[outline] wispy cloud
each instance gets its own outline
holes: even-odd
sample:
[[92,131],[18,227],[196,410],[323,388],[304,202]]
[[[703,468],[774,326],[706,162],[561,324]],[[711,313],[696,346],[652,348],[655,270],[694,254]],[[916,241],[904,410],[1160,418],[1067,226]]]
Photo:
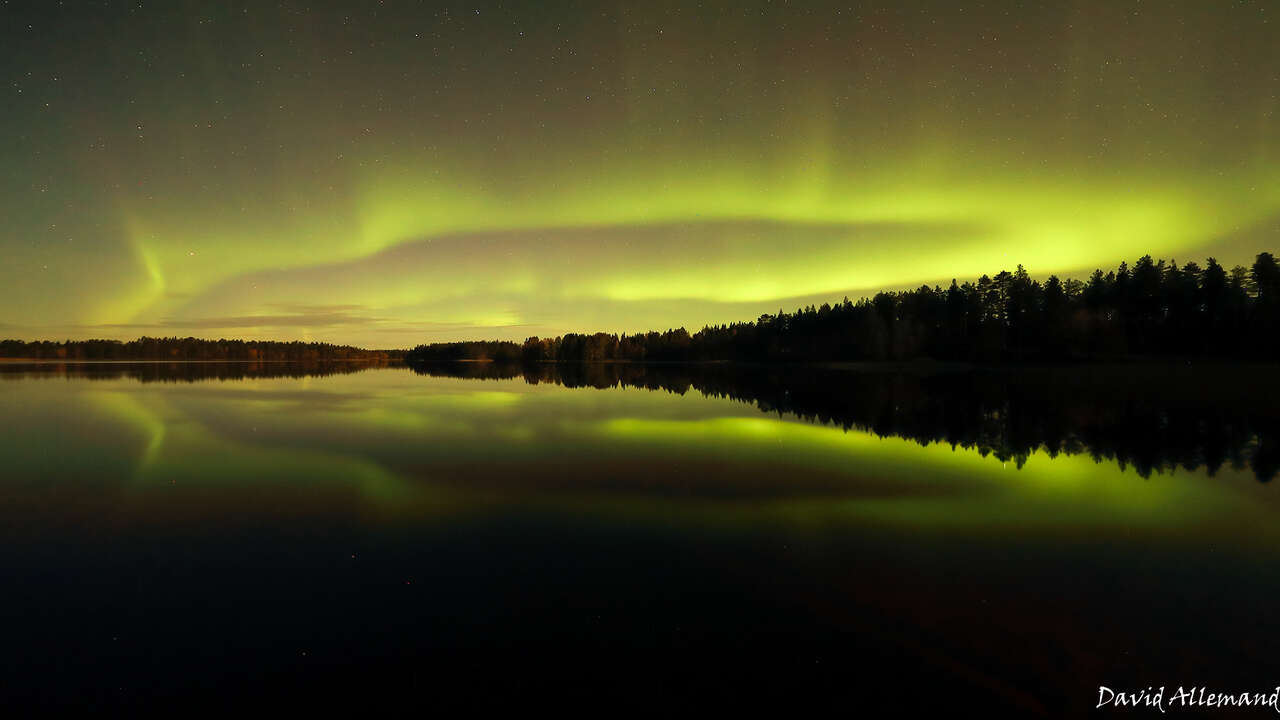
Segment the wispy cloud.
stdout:
[[538,328],[542,327],[534,324],[515,324],[487,325],[463,322],[400,321],[405,325],[400,327],[381,326],[377,330],[382,333],[429,334],[457,334],[486,331],[507,330],[522,328]]
[[95,325],[100,328],[125,329],[216,328],[297,327],[325,327],[358,325],[371,326],[390,320],[386,318],[351,314],[347,312],[322,311],[267,315],[247,315],[195,318],[165,318],[155,323],[124,323]]
[[303,314],[330,313],[346,313],[367,310],[368,306],[361,304],[308,304],[286,303],[268,303],[264,306],[279,310],[286,313]]
[[[237,330],[252,328],[308,328],[317,329],[347,327],[361,327],[375,330],[379,333],[425,335],[451,334],[536,327],[528,324],[508,324],[494,325],[471,322],[453,322],[419,321],[396,318],[355,314],[347,311],[364,308],[360,305],[290,305],[289,308],[299,312],[263,315],[223,316],[185,319],[164,318],[157,322],[141,323],[120,323],[73,326],[78,331],[117,330],[142,332],[157,331],[226,329]],[[276,304],[272,306],[284,309],[285,304]]]

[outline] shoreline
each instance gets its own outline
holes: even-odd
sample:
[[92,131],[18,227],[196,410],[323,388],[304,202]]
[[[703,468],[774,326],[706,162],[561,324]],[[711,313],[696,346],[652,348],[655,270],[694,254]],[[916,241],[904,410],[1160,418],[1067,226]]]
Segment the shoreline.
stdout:
[[41,365],[76,364],[172,364],[176,363],[191,364],[230,363],[277,363],[308,364],[346,362],[402,362],[381,358],[342,358],[303,360],[271,360],[225,359],[200,360],[184,359],[125,359],[103,360],[81,359],[46,359],[0,358],[0,364]]
[[848,370],[893,368],[937,370],[970,370],[993,369],[1138,367],[1208,367],[1259,368],[1280,369],[1280,362],[1255,359],[1163,357],[1133,357],[1129,358],[1087,358],[1034,361],[980,362],[922,359],[870,361],[795,360],[766,361],[750,360],[639,360],[617,359],[578,361],[541,360],[532,362],[486,358],[466,358],[442,360],[400,360],[405,365],[436,366],[459,364],[485,364],[534,367],[547,365],[562,366],[604,365],[661,366],[708,366],[768,368],[797,367]]

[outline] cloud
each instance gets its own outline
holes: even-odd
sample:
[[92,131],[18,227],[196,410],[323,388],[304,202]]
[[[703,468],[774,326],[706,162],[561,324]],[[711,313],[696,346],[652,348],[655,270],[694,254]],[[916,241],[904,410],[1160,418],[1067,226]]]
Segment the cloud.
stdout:
[[364,337],[371,332],[378,336],[393,337],[409,336],[411,345],[418,342],[417,338],[430,339],[442,336],[446,339],[476,334],[487,337],[499,334],[504,336],[533,326],[518,324],[502,326],[477,325],[473,323],[402,320],[384,317],[352,314],[335,308],[358,309],[359,305],[310,306],[294,305],[294,309],[310,309],[314,311],[271,315],[222,316],[182,319],[167,318],[151,323],[122,323],[68,326],[63,329],[78,337],[91,333],[124,331],[142,334],[152,333],[167,334],[182,331],[216,331],[233,335],[248,330],[274,330],[279,337],[292,336],[299,329],[320,332],[328,331]]
[[346,325],[374,325],[383,321],[387,318],[355,315],[344,312],[312,312],[274,315],[250,315],[192,318],[166,318],[156,323],[136,323],[102,324],[93,327],[122,329],[233,328],[280,327],[294,328],[301,327],[330,327]]
[[962,253],[967,241],[977,248],[993,229],[975,224],[926,222],[832,223],[738,220],[516,230],[454,234],[418,239],[354,260],[257,272],[236,276],[142,321],[165,327],[360,327],[401,336],[416,330],[429,337],[503,337],[598,329],[628,331],[749,319],[799,301],[819,303],[880,288],[903,275],[902,246],[908,242],[917,258],[910,266],[915,282],[940,280],[927,265],[938,264],[936,255]]
[[428,322],[421,322],[403,321],[411,324],[397,327],[382,326],[377,329],[381,333],[464,336],[469,336],[475,333],[489,333],[485,337],[492,336],[496,333],[507,337],[511,330],[531,331],[539,327],[535,325],[526,323],[502,325],[477,325],[468,323]]
[[306,314],[319,313],[342,313],[368,310],[367,306],[362,304],[308,304],[286,303],[271,303],[266,306],[290,313]]

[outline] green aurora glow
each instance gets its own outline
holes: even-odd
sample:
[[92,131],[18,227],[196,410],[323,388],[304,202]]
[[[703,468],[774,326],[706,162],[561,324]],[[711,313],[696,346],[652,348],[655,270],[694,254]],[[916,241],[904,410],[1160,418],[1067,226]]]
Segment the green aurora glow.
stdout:
[[993,3],[731,4],[695,9],[675,4],[434,5],[394,3],[355,7],[186,2],[155,9],[73,9],[20,1],[0,7],[4,103],[0,334],[31,339],[181,335],[316,339],[386,347],[436,340],[543,335],[573,330],[629,331],[750,319],[762,312],[988,273],[1022,263],[1036,275],[1081,273],[1142,255],[1242,263],[1280,238],[1280,176],[1276,124],[1280,98],[1280,10],[1265,3]]

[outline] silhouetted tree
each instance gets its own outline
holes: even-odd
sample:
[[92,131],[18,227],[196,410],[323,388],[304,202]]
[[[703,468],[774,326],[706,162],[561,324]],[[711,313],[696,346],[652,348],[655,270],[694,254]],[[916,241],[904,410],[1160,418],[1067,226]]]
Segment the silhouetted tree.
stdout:
[[230,340],[226,339],[210,340],[193,338],[162,338],[142,337],[128,342],[98,339],[60,342],[6,340],[0,341],[0,357],[42,360],[126,360],[274,361],[307,362],[342,360],[367,360],[382,361],[402,358],[402,350],[369,350],[352,346],[318,343]]
[[532,364],[471,363],[414,365],[419,373],[484,379],[523,377],[526,382],[597,388],[640,387],[682,394],[690,391],[747,402],[768,413],[787,413],[805,420],[930,443],[972,448],[1019,465],[1040,450],[1050,455],[1084,453],[1134,468],[1143,477],[1180,468],[1216,471],[1225,463],[1252,470],[1259,481],[1269,481],[1280,471],[1280,406],[1273,402],[1279,380],[1270,370],[1254,367],[1230,374],[1172,363],[1137,368],[1104,366],[1087,373],[1060,367],[1018,367],[999,371],[984,369],[901,372],[891,368],[861,372],[784,364],[740,364],[540,363]]
[[519,358],[526,362],[677,361],[882,361],[924,357],[977,362],[1172,356],[1280,357],[1280,269],[1271,253],[1261,253],[1250,270],[1238,266],[1228,271],[1210,257],[1203,270],[1193,261],[1183,266],[1144,255],[1131,266],[1122,262],[1115,272],[1094,271],[1086,281],[1051,277],[1042,285],[1022,266],[961,284],[954,279],[948,288],[923,286],[908,291],[875,293],[874,297],[760,315],[755,321],[705,327],[692,335],[682,328],[628,335],[570,333],[558,338],[530,338],[518,347],[513,343],[455,343],[421,346],[408,354],[410,361]]

